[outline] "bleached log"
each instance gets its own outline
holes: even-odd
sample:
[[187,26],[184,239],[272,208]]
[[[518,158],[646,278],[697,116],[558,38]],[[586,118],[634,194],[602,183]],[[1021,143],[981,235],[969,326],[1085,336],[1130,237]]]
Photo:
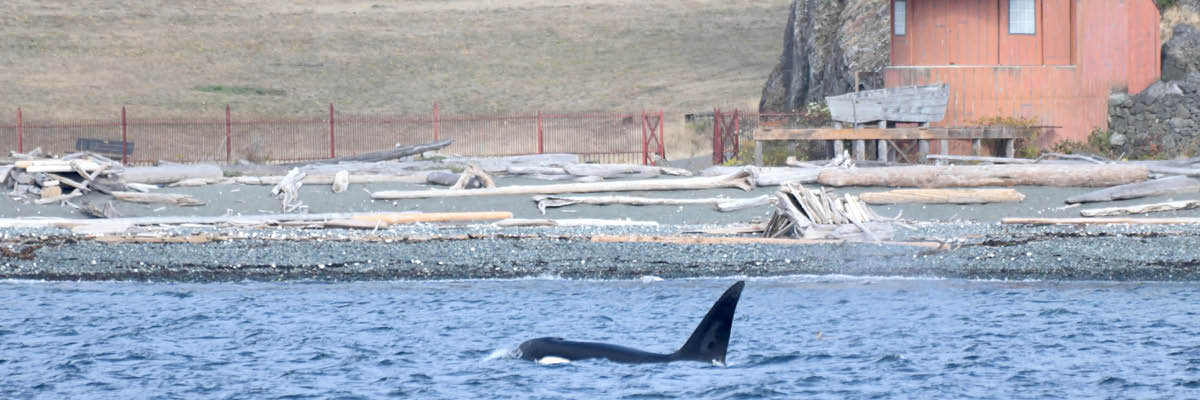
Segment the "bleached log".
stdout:
[[576,176],[567,174],[556,174],[552,175],[540,174],[527,175],[527,177],[533,179],[547,181],[557,181],[570,180],[574,179],[578,182],[583,182],[584,179],[599,179],[596,181],[602,181],[604,178],[596,177],[581,177],[577,178]]
[[[354,174],[349,176],[350,184],[389,183],[426,183],[426,173],[415,173],[411,175],[362,174]],[[283,180],[284,176],[242,176],[233,178],[233,182],[240,184],[253,185],[276,185]],[[305,184],[320,185],[332,185],[337,174],[330,174],[314,175],[308,174],[300,181]]]
[[661,173],[661,168],[657,167],[626,164],[571,164],[563,166],[564,170],[569,174],[577,176],[597,176],[605,178],[609,178],[633,175],[636,176],[646,178],[657,176]]
[[762,195],[757,197],[744,199],[725,199],[719,202],[715,206],[715,210],[722,212],[730,212],[762,206],[772,205],[776,199],[768,195]]
[[334,181],[331,186],[332,192],[336,193],[340,193],[344,192],[348,189],[350,182],[350,176],[349,171],[343,170],[336,173],[334,177]]
[[1090,209],[1081,210],[1080,214],[1085,217],[1095,217],[1118,216],[1159,212],[1173,211],[1189,209],[1200,208],[1200,200],[1186,200],[1180,201],[1146,204],[1132,206]]
[[860,193],[859,198],[867,204],[906,204],[911,203],[934,204],[977,204],[1011,202],[1022,202],[1026,196],[1013,189],[899,189],[885,192],[872,192]]
[[137,183],[128,183],[124,185],[129,189],[131,189],[139,192],[146,193],[150,191],[160,189],[157,185]]
[[1020,158],[1002,157],[974,156],[950,155],[931,154],[926,156],[927,159],[936,160],[975,162],[982,162],[998,164],[1034,164],[1038,160]]
[[87,171],[94,171],[100,168],[100,164],[89,160],[54,160],[49,159],[45,160],[25,160],[16,162],[15,167],[25,169],[28,173],[47,172],[73,172],[74,170],[72,163],[77,163],[77,167]]
[[513,166],[558,166],[581,163],[580,156],[573,154],[563,154],[549,153],[542,154],[496,157],[448,157],[442,160],[442,163],[459,165],[476,164],[489,173],[503,173]]
[[1146,197],[1200,192],[1200,180],[1183,176],[1172,176],[1164,178],[1148,181],[1121,185],[1073,196],[1066,199],[1066,203],[1070,204],[1108,201],[1139,198]]
[[356,221],[377,222],[387,225],[423,223],[466,222],[475,222],[499,220],[512,218],[512,212],[489,211],[487,212],[453,212],[431,213],[378,213],[354,216],[349,218]]
[[304,162],[283,164],[284,167],[292,168],[310,165],[323,164],[335,164],[345,162],[376,162],[392,160],[422,153],[441,149],[447,147],[454,142],[451,140],[442,140],[440,141],[408,146],[398,147],[388,150],[360,154],[352,156],[348,156]]
[[493,179],[484,171],[478,166],[474,164],[469,164],[464,170],[459,178],[450,189],[466,189],[471,183],[476,182],[484,188],[492,188],[496,187]]
[[566,175],[567,173],[565,169],[561,167],[539,166],[510,166],[505,172],[511,175]]
[[12,165],[5,166],[0,166],[0,185],[6,182],[9,176],[11,171],[16,167]]
[[[821,168],[765,167],[752,167],[755,181],[757,186],[776,186],[793,183],[807,184],[816,182]],[[737,167],[715,166],[707,168],[701,172],[701,176],[715,176],[731,173],[747,167]]]
[[82,196],[83,194],[80,190],[75,190],[68,194],[61,194],[54,196],[33,200],[34,204],[42,205],[55,203],[63,201]]
[[127,182],[149,184],[164,185],[193,178],[198,178],[218,180],[225,176],[220,166],[209,164],[201,164],[187,165],[171,164],[171,165],[136,167],[128,167],[121,174],[122,178]]
[[[752,244],[777,245],[809,245],[842,244],[847,240],[835,239],[805,239],[783,238],[735,237],[681,236],[652,236],[630,235],[596,235],[591,237],[591,241],[602,243],[622,243],[626,242],[647,243],[682,244],[693,245],[729,245]],[[898,246],[905,246],[932,249],[939,249],[943,247],[942,243],[930,241],[883,241],[878,244]],[[855,229],[853,226],[843,226],[843,228]]]
[[741,209],[763,204],[769,204],[769,196],[765,195],[748,199],[704,198],[652,198],[632,196],[560,196],[541,195],[532,197],[543,214],[546,208],[564,207],[576,204],[607,205],[615,204],[636,206],[659,205],[713,205],[719,208],[724,203],[726,208]]
[[1119,185],[1147,180],[1149,173],[1145,166],[1117,164],[1045,165],[1025,165],[955,166],[914,166],[853,169],[823,169],[818,178],[819,183],[829,186],[879,186],[936,188],[943,187],[969,187],[1026,185],[1068,187],[1098,187]]
[[742,171],[736,174],[718,177],[704,177],[673,179],[636,180],[632,181],[559,184],[524,186],[514,186],[468,190],[432,190],[410,191],[384,191],[372,193],[372,199],[383,200],[480,196],[583,193],[664,190],[690,190],[734,187],[748,191],[753,189],[753,183],[750,172]]
[[1110,217],[1102,217],[1100,218],[1003,218],[1000,223],[1005,224],[1044,225],[1108,225],[1112,224],[1149,225],[1177,225],[1182,224],[1195,225],[1200,224],[1200,218],[1132,218]]
[[145,203],[149,204],[156,203],[160,203],[171,204],[181,206],[204,206],[206,203],[189,195],[182,194],[160,193],[151,193],[129,192],[117,191],[111,193],[113,197],[119,200],[140,203]]
[[1180,175],[1192,177],[1200,177],[1200,169],[1194,168],[1187,168],[1163,166],[1149,165],[1148,167],[1151,172],[1160,174],[1171,175]]
[[216,180],[207,178],[190,178],[182,180],[166,185],[169,187],[198,187],[205,186],[220,182],[220,180]]
[[306,208],[300,200],[298,191],[303,184],[302,180],[306,174],[297,168],[293,168],[279,183],[272,188],[271,193],[276,196],[280,197],[281,203],[281,210],[285,212],[292,212]]
[[47,173],[47,176],[53,179],[58,181],[62,184],[76,189],[85,192],[89,192],[91,189],[87,187],[87,185],[77,182],[73,180],[57,174],[51,173]]

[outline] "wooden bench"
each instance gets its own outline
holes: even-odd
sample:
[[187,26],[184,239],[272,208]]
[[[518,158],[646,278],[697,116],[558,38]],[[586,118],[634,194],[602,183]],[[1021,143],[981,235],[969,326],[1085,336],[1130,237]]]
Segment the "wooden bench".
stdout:
[[94,139],[92,138],[77,138],[75,149],[78,151],[88,151],[115,158],[119,158],[123,155],[127,156],[133,154],[134,146],[134,142],[124,142],[124,147],[122,141]]
[[[941,154],[948,154],[949,140],[972,140],[972,150],[975,156],[980,154],[982,140],[999,140],[1006,157],[1015,156],[1014,139],[1031,139],[1038,128],[1027,128],[1002,126],[943,128],[920,127],[904,128],[843,128],[839,125],[833,128],[817,128],[805,129],[761,127],[754,131],[753,136],[756,145],[755,154],[755,163],[761,165],[762,142],[769,141],[824,140],[832,141],[832,150],[835,157],[843,151],[843,140],[853,140],[852,157],[857,160],[866,159],[866,141],[870,140],[875,141],[879,161],[887,161],[888,143],[894,140],[917,140],[920,161],[924,162],[929,152],[929,140],[941,140]],[[880,126],[886,126],[881,121]]]

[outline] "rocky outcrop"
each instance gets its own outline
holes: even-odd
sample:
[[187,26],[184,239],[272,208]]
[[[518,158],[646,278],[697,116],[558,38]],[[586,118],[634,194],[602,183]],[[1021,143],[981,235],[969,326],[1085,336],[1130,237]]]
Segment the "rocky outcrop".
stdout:
[[[793,0],[784,34],[784,47],[779,63],[772,71],[764,88],[760,106],[761,112],[780,112],[801,109],[809,102],[822,101],[825,96],[853,91],[854,72],[880,72],[887,64],[889,55],[888,20],[888,0]],[[874,74],[863,84],[869,88],[882,88],[882,75]]]
[[1109,98],[1109,144],[1115,153],[1122,153],[1131,158],[1143,158],[1159,156],[1200,156],[1200,73],[1192,73],[1187,79],[1175,81],[1160,81],[1135,96],[1116,94]]
[[1187,79],[1189,74],[1200,72],[1200,29],[1188,24],[1179,24],[1173,28],[1170,40],[1162,46],[1162,79],[1168,81]]

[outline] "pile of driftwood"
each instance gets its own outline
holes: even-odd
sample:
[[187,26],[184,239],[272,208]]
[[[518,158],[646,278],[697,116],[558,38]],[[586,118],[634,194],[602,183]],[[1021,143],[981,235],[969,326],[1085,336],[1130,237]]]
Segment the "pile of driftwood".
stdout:
[[49,204],[63,202],[83,195],[94,190],[109,192],[113,187],[107,180],[123,171],[120,164],[102,156],[90,153],[75,153],[59,158],[46,158],[39,148],[29,153],[10,153],[15,162],[11,165],[0,165],[0,185],[4,185],[9,196],[19,200],[39,204]]
[[873,241],[889,240],[893,237],[894,231],[891,221],[875,213],[865,204],[855,196],[848,194],[837,196],[826,188],[808,189],[799,184],[782,185],[777,194],[776,208],[763,231],[763,236],[770,238],[788,236],[809,239],[834,239],[864,241],[868,240]]

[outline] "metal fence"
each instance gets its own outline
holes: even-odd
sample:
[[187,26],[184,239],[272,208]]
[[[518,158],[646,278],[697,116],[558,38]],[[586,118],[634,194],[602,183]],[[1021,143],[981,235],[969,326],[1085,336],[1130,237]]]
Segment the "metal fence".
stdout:
[[754,130],[761,126],[792,128],[806,128],[827,126],[831,121],[827,112],[802,110],[788,113],[775,113],[743,112],[735,108],[731,111],[717,108],[711,113],[704,113],[692,114],[691,119],[708,121],[712,125],[713,164],[718,165],[730,160],[737,158],[741,150],[741,142],[750,138]]
[[81,150],[90,142],[107,141],[106,153],[134,165],[162,160],[177,162],[231,162],[242,159],[263,163],[309,160],[347,156],[445,139],[455,141],[445,152],[470,156],[496,156],[547,153],[573,153],[590,162],[619,163],[650,163],[655,155],[666,158],[662,137],[662,112],[575,114],[533,114],[497,116],[441,116],[436,105],[430,115],[415,117],[362,116],[339,114],[331,103],[327,112],[308,118],[272,119],[239,119],[227,105],[223,115],[191,120],[139,119],[122,107],[118,118],[107,120],[49,120],[33,118],[23,110],[18,109],[14,123],[0,123],[0,149],[22,152],[40,147],[44,152],[60,154]]

